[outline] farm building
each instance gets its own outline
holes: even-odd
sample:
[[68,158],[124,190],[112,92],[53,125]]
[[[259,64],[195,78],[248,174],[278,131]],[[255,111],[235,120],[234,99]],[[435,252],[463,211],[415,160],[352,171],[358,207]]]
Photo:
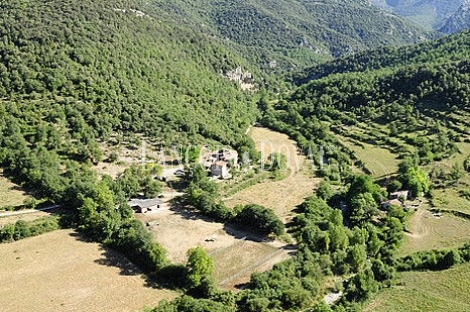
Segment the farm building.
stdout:
[[164,202],[159,199],[131,199],[128,203],[131,208],[136,212],[140,213],[144,213],[157,210],[158,209],[163,208],[163,203]]
[[210,167],[210,172],[212,176],[216,176],[220,178],[224,178],[228,177],[229,173],[228,170],[227,163],[223,161],[217,161],[219,162],[214,162]]
[[403,197],[405,199],[411,199],[412,196],[411,191],[405,190],[401,191],[399,191],[391,193],[389,197],[390,200],[396,199],[400,199],[398,198]]
[[226,179],[230,177],[229,171],[234,168],[238,167],[238,153],[234,150],[223,149],[210,152],[200,159],[200,163],[209,171],[211,175],[224,179]]
[[387,209],[392,205],[399,206],[403,206],[402,202],[400,200],[396,199],[392,199],[381,203],[381,207],[386,210]]

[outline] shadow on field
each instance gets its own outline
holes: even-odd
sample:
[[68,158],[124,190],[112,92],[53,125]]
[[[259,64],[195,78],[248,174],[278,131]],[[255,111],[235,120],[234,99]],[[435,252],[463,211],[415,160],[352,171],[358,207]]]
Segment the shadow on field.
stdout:
[[190,208],[185,208],[181,203],[177,202],[174,202],[170,204],[169,210],[173,212],[175,214],[182,216],[184,219],[189,220],[201,220],[203,221],[212,223],[217,222],[211,218],[206,216],[200,212],[197,211]]
[[120,269],[120,274],[128,276],[133,275],[142,275],[143,273],[132,263],[125,257],[117,252],[105,247],[102,247],[103,253],[101,254],[103,258],[95,260],[94,262],[102,265],[116,267]]
[[271,242],[274,241],[274,238],[266,236],[264,236],[254,233],[253,230],[248,229],[237,225],[226,223],[225,223],[223,228],[226,233],[232,236],[237,239],[249,240],[250,241],[261,243]]

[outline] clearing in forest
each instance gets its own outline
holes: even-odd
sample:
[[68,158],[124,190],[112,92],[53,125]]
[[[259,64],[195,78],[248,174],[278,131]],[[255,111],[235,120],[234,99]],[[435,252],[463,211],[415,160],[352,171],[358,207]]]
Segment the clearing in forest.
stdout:
[[292,210],[297,206],[303,202],[305,198],[313,194],[315,188],[320,181],[318,178],[313,178],[307,164],[306,157],[300,153],[295,141],[289,139],[287,135],[261,127],[253,127],[250,131],[250,135],[256,144],[256,148],[261,152],[265,161],[271,153],[281,153],[286,156],[289,173],[287,177],[279,181],[268,181],[260,183],[241,191],[228,198],[225,202],[227,206],[234,207],[239,204],[244,205],[254,203],[270,208],[284,221],[290,218]]
[[176,292],[158,289],[146,285],[145,277],[124,257],[112,251],[104,249],[98,244],[83,241],[71,230],[60,230],[11,243],[0,244],[0,256],[2,260],[0,268],[0,296],[2,300],[2,311],[106,311],[132,311],[141,310],[146,306],[155,306],[163,299],[171,299],[177,296]]
[[373,178],[379,178],[386,177],[397,172],[400,160],[398,159],[396,154],[385,148],[362,142],[360,142],[360,145],[355,143],[349,139],[339,136],[337,136],[345,146],[354,151],[359,159],[363,161],[366,167],[370,171]]
[[249,282],[252,273],[265,271],[269,269],[275,264],[290,257],[289,250],[285,248],[287,244],[279,241],[261,242],[253,241],[245,238],[249,233],[233,229],[221,223],[216,222],[198,212],[173,205],[171,209],[167,206],[152,213],[136,214],[137,219],[147,225],[155,240],[165,248],[168,258],[174,263],[185,264],[187,260],[187,250],[199,246],[205,249],[214,260],[215,264],[215,280],[222,288],[234,289],[235,285]]
[[23,204],[25,200],[28,196],[20,187],[7,179],[3,174],[3,170],[0,170],[0,209],[9,206],[18,206]]
[[415,252],[434,249],[457,247],[462,245],[470,240],[467,233],[470,226],[470,220],[447,213],[440,215],[433,215],[433,213],[426,209],[427,204],[419,208],[411,217],[406,226],[405,238],[404,243],[400,251],[400,255],[404,256]]

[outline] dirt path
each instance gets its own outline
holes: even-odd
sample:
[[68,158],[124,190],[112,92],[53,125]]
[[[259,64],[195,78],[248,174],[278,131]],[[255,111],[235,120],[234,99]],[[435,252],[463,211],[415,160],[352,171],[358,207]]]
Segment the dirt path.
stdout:
[[414,239],[418,239],[423,238],[428,235],[429,235],[429,228],[424,224],[423,220],[427,217],[428,211],[420,205],[415,212],[412,218],[409,223],[409,227],[407,227],[407,231],[404,234]]
[[0,218],[5,217],[15,216],[18,215],[36,213],[42,211],[46,211],[54,209],[61,207],[60,205],[55,205],[51,206],[42,208],[34,209],[29,209],[17,211],[0,213]]
[[253,203],[265,206],[274,210],[283,221],[288,221],[290,217],[291,212],[295,207],[303,202],[305,198],[312,194],[320,179],[310,177],[306,172],[308,169],[305,155],[300,155],[296,142],[288,138],[288,136],[265,128],[253,127],[250,131],[250,135],[255,142],[258,150],[262,153],[262,156],[266,161],[271,153],[281,153],[285,155],[287,160],[286,170],[289,170],[289,175],[281,181],[268,181],[255,185],[232,196],[225,203],[232,208],[238,204],[244,205]]

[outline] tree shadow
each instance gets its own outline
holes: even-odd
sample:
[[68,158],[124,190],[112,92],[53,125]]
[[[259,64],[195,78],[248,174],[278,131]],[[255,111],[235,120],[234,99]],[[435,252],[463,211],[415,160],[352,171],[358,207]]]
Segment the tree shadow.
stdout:
[[170,202],[169,205],[169,210],[187,220],[201,220],[207,222],[214,223],[218,223],[215,220],[192,208],[190,208],[184,205],[184,203],[176,202]]
[[262,243],[272,242],[276,239],[269,237],[254,233],[249,229],[244,228],[230,223],[225,223],[223,227],[223,229],[227,234],[232,236],[237,239],[243,239],[255,242]]
[[116,267],[120,269],[120,274],[126,276],[145,275],[140,269],[138,269],[136,265],[129,261],[126,257],[111,249],[107,247],[102,246],[103,253],[100,255],[104,258],[94,260],[95,263],[106,266]]

